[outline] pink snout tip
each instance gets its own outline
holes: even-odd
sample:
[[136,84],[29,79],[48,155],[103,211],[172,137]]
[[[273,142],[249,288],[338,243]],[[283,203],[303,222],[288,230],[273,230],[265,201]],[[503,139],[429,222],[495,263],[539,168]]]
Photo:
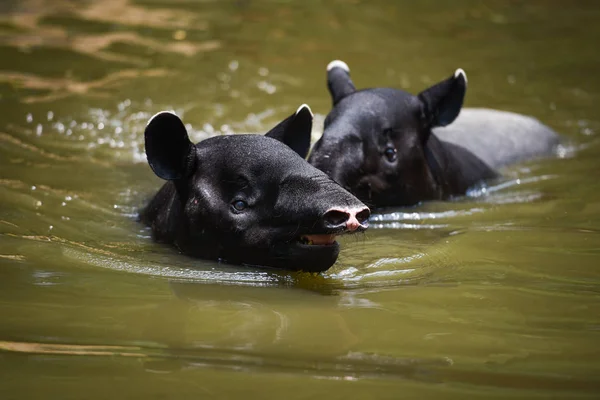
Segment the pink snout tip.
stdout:
[[347,232],[353,232],[361,228],[366,228],[368,224],[368,219],[370,215],[370,211],[368,207],[342,207],[338,208],[336,207],[327,211],[324,216],[326,221],[330,227],[337,227],[344,226]]
[[357,219],[354,215],[350,217],[346,223],[346,227],[348,231],[354,231],[358,229],[361,225]]

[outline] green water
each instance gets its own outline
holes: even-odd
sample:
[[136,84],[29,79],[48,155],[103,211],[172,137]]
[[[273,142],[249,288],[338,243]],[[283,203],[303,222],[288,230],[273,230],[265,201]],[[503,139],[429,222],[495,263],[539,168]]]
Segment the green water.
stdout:
[[[131,1],[3,0],[0,7],[0,399],[133,399],[242,398],[246,399],[549,398],[593,398],[600,395],[600,117],[597,110],[600,99],[600,3],[593,1],[532,0],[522,1],[176,1],[157,0]],[[451,203],[434,203],[376,214],[366,235],[343,239],[340,260],[323,276],[260,271],[190,259],[151,241],[148,230],[135,221],[136,212],[161,184],[144,161],[142,132],[147,118],[161,109],[175,109],[190,126],[195,140],[224,133],[263,132],[305,102],[316,112],[315,138],[331,103],[325,85],[325,64],[337,57],[349,63],[357,87],[392,86],[416,92],[463,67],[470,78],[466,105],[499,108],[536,116],[566,136],[561,157],[518,165],[504,170],[505,182]]]

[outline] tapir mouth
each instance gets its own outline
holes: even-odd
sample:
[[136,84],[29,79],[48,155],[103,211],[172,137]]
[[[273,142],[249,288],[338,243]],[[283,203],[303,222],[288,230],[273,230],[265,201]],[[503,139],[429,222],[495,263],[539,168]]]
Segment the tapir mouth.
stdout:
[[336,234],[313,234],[311,235],[302,235],[299,240],[300,244],[306,245],[317,246],[330,246],[335,244]]
[[326,233],[310,233],[300,234],[290,241],[280,242],[271,248],[277,260],[277,264],[286,269],[317,273],[325,271],[331,267],[337,259],[340,249],[340,245],[336,240],[338,236],[356,232],[361,232],[365,229],[364,227],[352,232],[342,229],[332,230]]
[[294,270],[300,270],[306,272],[322,272],[330,268],[336,262],[339,252],[340,247],[336,239],[336,234],[327,233],[323,234],[305,234],[300,236],[295,240],[291,242],[283,242],[273,248],[274,253],[278,261],[283,268]]

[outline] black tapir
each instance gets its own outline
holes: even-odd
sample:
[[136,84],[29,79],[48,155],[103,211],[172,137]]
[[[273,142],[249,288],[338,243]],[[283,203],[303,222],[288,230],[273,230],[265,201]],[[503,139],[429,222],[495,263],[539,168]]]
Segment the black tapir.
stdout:
[[497,168],[515,162],[552,153],[559,142],[559,135],[533,118],[513,113],[487,109],[461,109],[467,86],[466,74],[460,68],[450,77],[415,96],[403,91],[389,88],[356,89],[350,77],[349,68],[344,62],[337,60],[330,63],[327,68],[328,87],[333,100],[333,108],[325,120],[323,136],[315,143],[308,162],[326,173],[368,205],[375,207],[414,205],[420,201],[442,199],[465,193],[468,188],[479,181],[498,176]]
[[140,214],[141,221],[150,226],[155,240],[173,244],[183,253],[201,258],[220,260],[231,263],[256,265],[314,272],[324,271],[333,265],[339,253],[339,246],[335,239],[336,235],[362,231],[367,228],[370,209],[323,173],[304,161],[310,146],[310,134],[313,116],[308,106],[303,105],[292,115],[280,123],[265,135],[246,134],[211,137],[194,145],[189,139],[185,126],[178,116],[169,112],[158,113],[150,119],[145,129],[145,150],[150,167],[159,177],[168,180]]

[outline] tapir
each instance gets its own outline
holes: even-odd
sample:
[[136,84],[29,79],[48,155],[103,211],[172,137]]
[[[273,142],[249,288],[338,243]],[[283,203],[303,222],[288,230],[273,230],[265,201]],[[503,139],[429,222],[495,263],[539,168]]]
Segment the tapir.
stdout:
[[560,142],[559,134],[532,117],[498,110],[462,108],[467,86],[467,76],[461,68],[448,78],[424,90],[416,96],[401,90],[389,88],[375,88],[356,90],[346,63],[336,60],[327,65],[327,83],[333,102],[333,108],[326,117],[322,136],[315,144],[309,157],[310,162],[371,207],[408,206],[427,200],[444,200],[466,193],[468,188],[483,180],[499,177],[498,169],[511,163],[552,154]]
[[222,261],[228,263],[318,272],[326,270],[336,262],[339,251],[336,235],[360,232],[368,228],[369,208],[323,173],[309,164],[305,159],[309,149],[313,115],[309,107],[303,104],[296,112],[281,122],[265,135],[247,134],[215,136],[194,144],[190,140],[182,120],[172,112],[160,112],[150,119],[145,129],[145,150],[149,165],[157,176],[167,181],[140,214],[140,220],[150,226],[154,240],[174,245],[180,252],[195,257]]

